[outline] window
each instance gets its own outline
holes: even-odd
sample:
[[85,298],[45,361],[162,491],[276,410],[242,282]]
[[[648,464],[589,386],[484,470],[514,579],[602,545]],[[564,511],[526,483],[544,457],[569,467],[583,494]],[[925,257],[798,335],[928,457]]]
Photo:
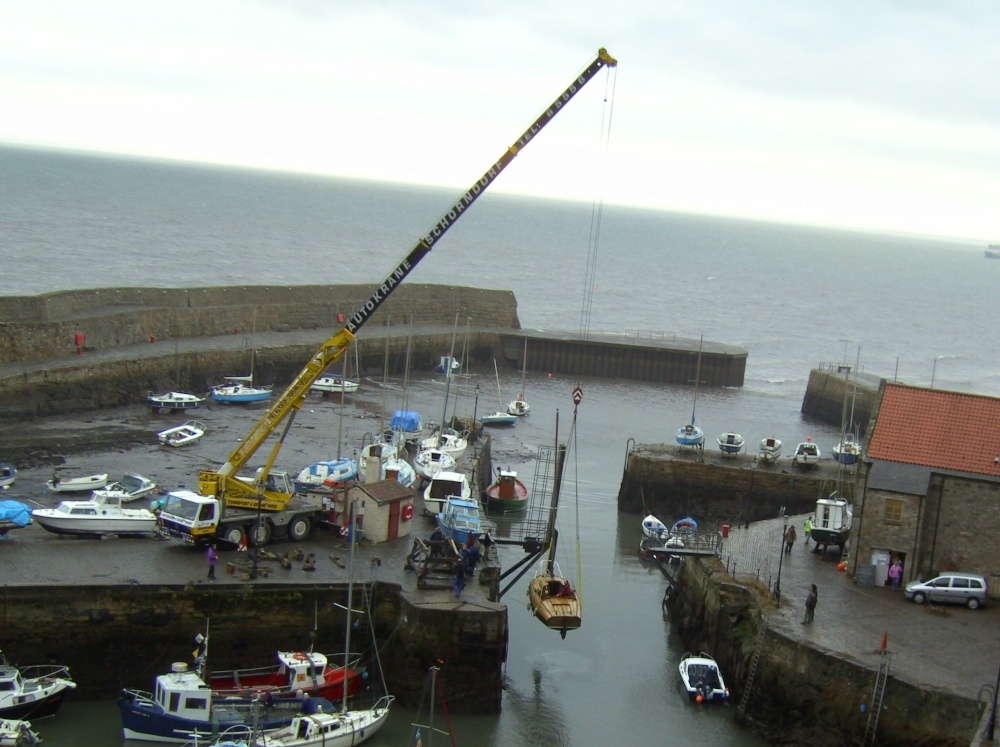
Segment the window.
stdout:
[[952,581],[952,588],[956,588],[965,589],[969,588],[969,580],[964,578],[954,578]]
[[900,524],[902,521],[903,503],[903,499],[887,498],[885,502],[884,513],[884,522],[890,524]]

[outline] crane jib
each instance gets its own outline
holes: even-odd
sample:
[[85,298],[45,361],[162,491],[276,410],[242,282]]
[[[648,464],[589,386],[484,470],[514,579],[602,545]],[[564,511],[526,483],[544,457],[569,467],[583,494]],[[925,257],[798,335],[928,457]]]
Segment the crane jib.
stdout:
[[483,175],[444,214],[420,241],[375,290],[367,301],[352,314],[344,328],[352,335],[356,335],[358,331],[454,223],[492,183],[518,154],[584,86],[604,66],[614,66],[618,63],[602,48],[595,59],[531,125]]

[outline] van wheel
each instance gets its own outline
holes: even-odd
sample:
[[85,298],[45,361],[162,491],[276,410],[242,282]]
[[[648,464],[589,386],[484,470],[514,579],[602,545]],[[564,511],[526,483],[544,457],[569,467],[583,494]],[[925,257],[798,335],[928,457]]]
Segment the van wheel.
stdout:
[[924,604],[926,601],[926,595],[922,592],[916,592],[913,597],[913,601],[918,604]]
[[978,609],[981,605],[981,601],[976,597],[970,597],[967,601],[967,605],[970,609],[974,610]]

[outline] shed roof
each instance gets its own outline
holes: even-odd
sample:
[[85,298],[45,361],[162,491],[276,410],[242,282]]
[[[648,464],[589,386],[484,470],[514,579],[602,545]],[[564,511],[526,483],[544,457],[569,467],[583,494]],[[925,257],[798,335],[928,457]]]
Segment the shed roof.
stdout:
[[1000,398],[910,386],[887,382],[884,387],[876,421],[866,449],[866,458],[932,467],[938,469],[984,475],[1000,478]]
[[379,504],[388,503],[409,499],[413,497],[413,491],[405,487],[395,479],[387,479],[369,483],[365,483],[355,487],[374,500]]

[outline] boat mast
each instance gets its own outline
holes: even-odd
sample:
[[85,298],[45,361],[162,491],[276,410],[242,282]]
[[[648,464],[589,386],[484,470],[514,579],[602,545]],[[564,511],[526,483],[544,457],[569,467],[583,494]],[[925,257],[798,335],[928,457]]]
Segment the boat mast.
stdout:
[[457,327],[459,316],[459,311],[456,311],[455,319],[448,362],[445,367],[446,371],[446,387],[442,417],[437,436],[437,446],[440,447],[447,417],[447,412],[452,376],[452,364],[457,333]]
[[691,421],[691,426],[695,425],[695,416],[700,378],[700,369],[702,357],[703,335],[701,335],[697,360],[696,367],[695,389]]
[[343,696],[341,706],[341,713],[346,715],[348,700],[348,682],[350,675],[350,648],[351,614],[353,607],[353,586],[354,582],[353,575],[357,527],[356,524],[355,501],[351,500],[349,507],[350,547],[349,564],[349,576],[346,618],[345,649],[344,656]]
[[559,413],[557,409],[556,413],[555,444],[555,470],[547,533],[549,542],[549,552],[546,564],[546,570],[551,576],[554,572],[558,532],[556,528],[556,520],[566,453],[566,447],[559,444],[558,432]]
[[520,400],[524,400],[525,383],[526,375],[526,367],[527,345],[527,337],[524,341],[524,346],[522,360],[522,376],[520,396]]

